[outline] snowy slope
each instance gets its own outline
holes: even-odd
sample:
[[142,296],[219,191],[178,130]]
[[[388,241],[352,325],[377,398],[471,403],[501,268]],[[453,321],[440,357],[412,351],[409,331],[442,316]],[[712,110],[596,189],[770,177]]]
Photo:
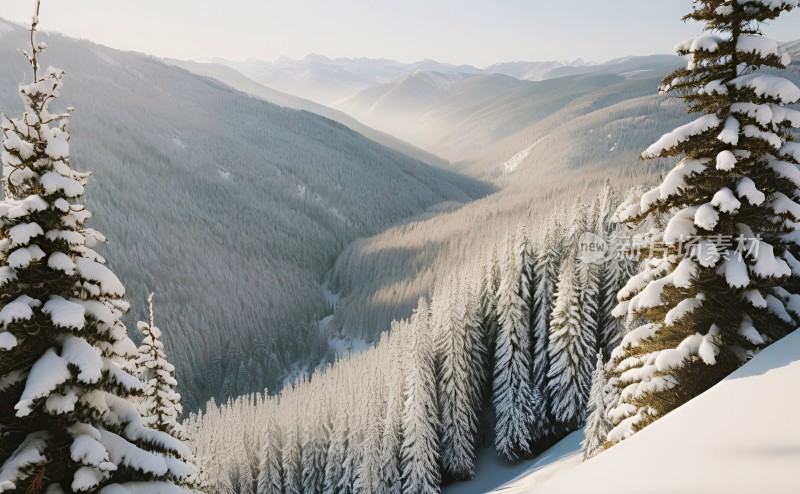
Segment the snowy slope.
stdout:
[[[467,202],[489,190],[482,185],[394,152],[327,118],[276,106],[146,56],[116,50],[52,34],[41,37],[50,46],[42,61],[67,70],[58,110],[70,105],[78,108],[70,120],[73,167],[94,172],[86,194],[90,209],[96,215],[90,225],[105,233],[111,242],[101,250],[127,288],[133,308],[127,322],[143,319],[145,294],[155,290],[155,314],[170,355],[174,358],[186,410],[191,410],[211,396],[221,397],[273,388],[295,362],[325,350],[316,322],[330,310],[318,286],[340,251],[357,238],[373,234],[441,203]],[[22,110],[17,85],[31,74],[17,48],[25,46],[25,30],[17,26],[5,29],[0,46],[0,107],[14,115]]]
[[453,483],[443,488],[443,494],[482,494],[498,488],[498,492],[505,492],[503,489],[514,484],[521,479],[526,479],[529,485],[533,485],[534,479],[538,482],[543,482],[565,470],[569,470],[581,463],[580,444],[584,437],[582,430],[572,433],[531,461],[512,463],[506,461],[499,457],[493,448],[481,449],[478,455],[476,473],[476,477],[470,481]]
[[604,493],[614,494],[735,493],[747,494],[758,492],[777,494],[800,492],[800,476],[797,469],[800,464],[800,396],[797,392],[797,384],[800,380],[800,331],[796,331],[764,350],[744,366],[705,393],[669,414],[623,442],[592,459],[541,484],[532,476],[515,481],[496,491],[505,494],[532,492],[539,494]]

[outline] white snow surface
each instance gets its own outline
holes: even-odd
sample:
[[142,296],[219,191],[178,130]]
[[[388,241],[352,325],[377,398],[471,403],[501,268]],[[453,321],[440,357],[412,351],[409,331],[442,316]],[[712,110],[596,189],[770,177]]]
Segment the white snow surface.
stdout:
[[42,312],[50,316],[54,324],[63,328],[82,329],[85,323],[85,309],[81,304],[69,301],[59,296],[53,296],[43,305]]
[[11,332],[2,331],[0,334],[0,350],[9,350],[14,348],[17,344],[17,339]]
[[800,100],[800,89],[790,81],[781,77],[767,75],[748,74],[730,81],[740,89],[747,87],[753,90],[759,96],[764,96],[773,98],[783,103],[788,104],[794,103]]
[[22,443],[0,467],[0,493],[7,492],[14,492],[16,487],[14,481],[26,476],[20,472],[24,470],[46,462],[46,459],[42,452],[47,446],[47,436],[41,432],[36,432],[28,435]]
[[[478,450],[476,476],[473,480],[466,482],[457,482],[450,484],[442,489],[442,494],[480,494],[488,492],[501,492],[505,494],[529,492],[525,490],[519,490],[519,481],[526,480],[537,483],[543,482],[559,473],[559,471],[577,466],[581,460],[581,449],[580,444],[584,437],[582,429],[569,435],[549,449],[532,460],[514,463],[508,462],[498,457],[492,448],[486,448]],[[530,487],[534,483],[529,483],[525,486]]]
[[65,177],[58,173],[49,171],[41,176],[40,181],[47,194],[53,194],[57,192],[62,192],[68,197],[76,197],[82,195],[84,191],[83,185],[79,182],[71,178]]
[[70,377],[70,372],[67,366],[67,361],[61,357],[51,348],[46,351],[32,367],[27,379],[25,388],[19,401],[15,406],[17,416],[22,417],[26,416],[31,412],[35,400],[46,396],[56,389],[56,388]]
[[654,158],[660,156],[662,152],[666,151],[673,148],[690,137],[698,135],[709,130],[720,126],[721,122],[715,114],[705,115],[664,135],[655,143],[642,153],[642,157],[647,158]]
[[526,160],[535,145],[531,145],[518,153],[503,163],[503,168],[506,173],[510,173],[517,169],[520,164]]
[[124,287],[114,273],[105,266],[90,259],[84,258],[78,258],[75,263],[78,271],[83,277],[98,283],[102,293],[119,296],[122,296],[126,293]]
[[748,53],[756,53],[765,57],[771,55],[778,55],[778,47],[777,42],[767,37],[755,35],[741,35],[738,40],[736,47],[737,51]]
[[704,33],[699,36],[690,38],[674,46],[676,51],[683,51],[694,52],[702,50],[712,52],[716,51],[719,47],[719,44],[725,40],[718,35],[711,33]]
[[708,391],[607,451],[543,483],[534,474],[514,482],[515,490],[505,489],[496,492],[535,492],[539,494],[600,494],[734,493],[767,492],[777,494],[800,492],[800,478],[797,474],[797,466],[800,461],[800,424],[795,413],[800,407],[800,394],[793,392],[800,377],[800,331],[796,331],[761,352],[745,365]]

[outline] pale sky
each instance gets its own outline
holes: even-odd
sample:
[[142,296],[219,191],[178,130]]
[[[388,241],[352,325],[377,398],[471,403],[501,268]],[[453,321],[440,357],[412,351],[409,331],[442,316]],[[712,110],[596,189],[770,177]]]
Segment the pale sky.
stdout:
[[[240,60],[251,57],[272,60],[283,54],[298,59],[312,52],[334,57],[381,57],[410,62],[426,58],[456,64],[489,65],[495,62],[517,60],[564,60],[580,57],[590,61],[602,61],[622,56],[672,52],[674,44],[699,32],[699,25],[684,25],[679,18],[690,10],[691,0],[131,0],[42,0],[41,29],[54,30],[120,49],[133,50],[158,56],[186,59],[217,57]],[[764,33],[782,42],[800,38],[800,11],[794,11],[766,28]],[[0,17],[20,22],[28,22],[34,0],[0,0]]]

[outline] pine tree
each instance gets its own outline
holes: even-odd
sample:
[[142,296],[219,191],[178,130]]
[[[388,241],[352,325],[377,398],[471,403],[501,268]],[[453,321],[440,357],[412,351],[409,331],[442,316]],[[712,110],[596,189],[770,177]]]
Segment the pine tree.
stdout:
[[476,315],[480,324],[480,330],[483,336],[483,348],[486,353],[482,370],[481,409],[479,413],[478,440],[479,447],[488,447],[494,444],[493,433],[495,425],[492,401],[492,394],[494,363],[494,356],[496,344],[498,323],[497,306],[497,290],[499,286],[499,278],[494,278],[497,272],[498,262],[496,252],[489,259],[485,259],[480,269],[478,280]]
[[790,128],[800,126],[800,113],[786,107],[800,100],[800,88],[778,75],[790,58],[778,53],[777,44],[761,35],[760,25],[798,6],[797,0],[698,0],[685,19],[704,23],[704,33],[677,45],[678,54],[690,56],[689,65],[674,72],[662,82],[661,92],[675,92],[688,104],[688,111],[702,116],[662,137],[642,154],[644,158],[684,157],[660,184],[625,211],[622,218],[635,224],[661,216],[666,221],[662,250],[648,255],[644,273],[631,279],[620,293],[621,304],[615,312],[644,322],[627,334],[612,358],[617,385],[621,390],[620,403],[609,415],[615,426],[608,439],[617,443],[712,386],[742,363],[754,350],[797,326],[798,315],[789,300],[796,296],[799,265],[797,226],[800,216],[798,199],[800,148],[792,140]]
[[273,418],[265,428],[265,433],[266,437],[262,443],[261,459],[257,481],[257,494],[283,494],[282,449],[280,431]]
[[358,464],[356,480],[353,487],[353,492],[360,494],[380,493],[382,444],[385,409],[384,394],[383,388],[386,383],[382,380],[378,383],[376,379],[370,379],[366,408],[367,413],[366,419],[366,427],[364,441],[359,450],[363,451],[363,460]]
[[403,465],[402,482],[404,494],[431,493],[438,493],[440,489],[439,452],[437,430],[439,426],[436,393],[433,343],[430,332],[430,315],[427,301],[422,298],[412,316],[408,329],[408,359],[405,366],[405,387],[406,397],[403,409],[403,418],[402,422],[403,440],[401,451]]
[[609,248],[610,254],[608,259],[602,264],[600,277],[601,283],[598,300],[597,331],[599,348],[605,355],[609,355],[620,343],[624,330],[622,320],[613,316],[613,312],[618,302],[616,296],[624,286],[627,280],[625,267],[626,261],[619,253],[620,247],[619,243],[622,239],[618,237],[616,230],[610,228],[606,237],[610,239]]
[[144,399],[140,408],[140,412],[146,425],[155,429],[163,431],[178,439],[183,439],[183,430],[178,419],[182,412],[182,407],[180,403],[180,395],[174,390],[177,385],[174,366],[168,362],[161,340],[161,330],[154,325],[153,306],[153,293],[147,299],[149,311],[149,323],[140,321],[137,328],[143,333],[144,337],[138,351],[136,363],[138,377],[144,382]]
[[595,300],[589,295],[590,279],[589,270],[591,265],[584,263],[578,264],[572,256],[568,256],[561,268],[551,322],[548,346],[549,358],[548,380],[547,387],[552,413],[556,420],[569,430],[575,429],[583,424],[585,412],[585,404],[591,382],[591,356],[594,352],[596,341],[594,319],[596,311]]
[[[364,458],[362,457],[363,439],[362,426],[357,421],[353,424],[348,424],[348,432],[345,444],[344,455],[344,459],[342,467],[342,474],[338,486],[337,493],[344,494],[352,494],[357,480],[358,468]],[[356,420],[360,417],[364,417],[362,412],[356,416],[351,418],[351,420]],[[351,410],[357,407],[350,406]]]
[[531,249],[524,227],[519,226],[513,247],[508,254],[498,294],[499,327],[497,337],[493,383],[493,402],[496,414],[495,443],[498,453],[511,460],[530,455],[533,448],[533,442],[537,434],[536,427],[538,418],[535,414],[541,397],[531,382],[530,304],[531,290],[529,273],[532,269]]
[[[144,383],[144,395],[139,404],[139,410],[144,423],[149,427],[164,432],[179,440],[186,440],[182,425],[177,420],[182,413],[181,396],[176,390],[175,368],[168,360],[161,341],[161,330],[154,324],[153,301],[153,292],[147,298],[149,318],[149,323],[140,321],[137,326],[144,336],[134,363],[137,377]],[[185,483],[198,491],[208,490],[208,480],[199,467],[193,455],[189,454],[182,458],[194,470]]]
[[627,280],[625,270],[625,258],[620,254],[624,239],[625,230],[619,228],[619,223],[615,222],[612,207],[613,192],[610,186],[606,185],[596,201],[596,222],[593,232],[608,242],[607,254],[598,269],[597,320],[597,343],[600,350],[607,356],[618,345],[622,337],[622,322],[613,316],[613,310],[617,304],[616,296]]
[[302,457],[299,437],[296,424],[289,425],[283,445],[281,462],[282,468],[282,481],[284,494],[301,494],[303,491],[301,457]]
[[443,468],[443,473],[455,480],[468,480],[474,476],[478,414],[481,408],[482,374],[485,356],[480,324],[472,307],[473,303],[470,288],[462,289],[461,284],[457,282],[452,293],[443,294],[448,298],[448,313],[443,322],[443,327],[437,332],[436,347],[439,362],[437,379],[440,404],[441,442],[441,461]]
[[555,216],[551,216],[539,250],[536,257],[535,272],[536,284],[534,294],[534,311],[532,315],[532,337],[533,341],[532,382],[541,397],[536,413],[541,433],[544,437],[553,435],[555,430],[550,411],[550,400],[547,394],[547,375],[549,368],[549,358],[548,347],[550,320],[558,276],[563,257],[565,232]]
[[[315,414],[315,418],[306,421],[301,454],[302,478],[302,492],[310,494],[320,494],[324,491],[327,456],[330,438],[330,425],[327,411],[321,410]],[[322,406],[317,404],[318,409]]]
[[592,384],[587,407],[588,417],[584,430],[585,438],[581,445],[583,453],[584,460],[587,460],[601,451],[611,428],[611,424],[606,417],[606,383],[603,356],[602,352],[597,353],[597,362],[596,367],[592,375]]
[[[389,393],[384,421],[380,458],[380,477],[378,493],[383,494],[398,494],[402,493],[401,474],[401,446],[403,442],[402,436],[403,420],[403,401],[402,397],[404,388],[402,376],[396,368],[390,381],[391,385],[388,390]],[[396,334],[394,328],[392,334]]]
[[142,384],[129,372],[136,350],[120,318],[127,309],[124,287],[92,247],[106,239],[99,233],[84,226],[91,215],[81,201],[90,174],[70,169],[68,115],[48,111],[61,92],[64,72],[53,67],[41,72],[38,61],[46,45],[36,41],[39,7],[38,0],[30,31],[31,51],[25,54],[33,69],[33,83],[19,87],[25,110],[20,119],[0,115],[3,138],[2,162],[5,198],[0,207],[0,374],[0,492],[69,492],[125,485],[151,492],[172,492],[191,474],[191,468],[179,459],[190,453],[187,447],[169,434],[146,427],[130,398],[142,390]]
[[[335,418],[331,434],[324,473],[324,494],[332,494],[345,491],[340,488],[340,483],[344,477],[344,472],[345,458],[348,446],[349,426],[347,413],[344,409],[340,409]],[[347,489],[351,486],[344,486]]]

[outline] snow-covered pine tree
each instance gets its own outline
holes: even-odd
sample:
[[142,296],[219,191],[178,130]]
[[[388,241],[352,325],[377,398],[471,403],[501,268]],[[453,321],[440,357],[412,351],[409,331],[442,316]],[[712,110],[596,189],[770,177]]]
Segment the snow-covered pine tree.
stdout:
[[550,321],[559,271],[564,257],[564,249],[565,231],[561,223],[555,215],[551,215],[548,221],[544,236],[536,255],[535,274],[536,284],[533,297],[534,305],[534,311],[532,315],[532,335],[533,343],[532,366],[532,381],[533,385],[540,395],[540,405],[537,411],[538,421],[543,436],[550,436],[555,432],[550,411],[550,400],[547,394],[547,374],[549,367],[548,345]]
[[530,302],[532,261],[530,244],[524,226],[520,226],[516,233],[514,243],[507,256],[498,293],[499,326],[497,336],[493,382],[493,402],[496,414],[495,445],[499,454],[511,460],[531,455],[534,441],[538,436],[536,427],[540,418],[536,416],[541,397],[531,382]]
[[[790,128],[800,126],[800,113],[785,106],[800,100],[800,89],[778,74],[789,62],[789,57],[778,53],[777,43],[762,36],[759,26],[798,6],[797,0],[698,0],[685,19],[704,23],[704,33],[677,45],[678,54],[691,56],[687,67],[679,69],[662,81],[661,92],[676,92],[688,105],[688,112],[703,115],[663,136],[643,153],[643,158],[684,157],[662,182],[623,214],[627,220],[636,223],[661,214],[669,220],[663,235],[666,249],[651,256],[642,274],[633,278],[620,293],[621,304],[615,312],[646,321],[626,335],[612,358],[620,394],[620,404],[608,414],[615,426],[609,434],[609,441],[618,442],[709,388],[742,363],[752,351],[798,325],[797,295],[785,289],[790,277],[799,273],[797,223],[800,219],[798,200],[800,146],[791,139]],[[740,242],[746,247],[741,254],[736,252]],[[685,245],[687,238],[693,241],[690,249]]]
[[594,233],[605,239],[608,243],[607,255],[598,268],[597,325],[597,345],[606,357],[619,343],[623,335],[623,325],[621,320],[613,316],[613,311],[617,304],[617,294],[627,281],[626,270],[626,258],[620,255],[627,230],[615,220],[612,207],[612,202],[614,195],[612,188],[607,184],[599,196]]
[[380,492],[381,470],[381,450],[384,428],[384,417],[386,409],[386,404],[384,400],[384,388],[386,384],[384,380],[370,379],[366,402],[366,427],[363,444],[358,448],[362,453],[362,460],[358,465],[356,479],[352,491],[357,494],[376,494]]
[[153,292],[147,298],[149,317],[149,322],[139,321],[137,326],[144,336],[137,355],[136,363],[138,378],[144,382],[144,398],[140,407],[140,411],[145,424],[152,428],[163,431],[178,439],[183,439],[183,430],[177,418],[182,414],[181,397],[175,390],[177,383],[175,376],[175,368],[168,360],[161,341],[161,330],[154,325],[153,304]]
[[[494,359],[494,351],[498,326],[497,305],[497,290],[499,286],[499,280],[494,277],[499,272],[496,253],[495,253],[481,265],[478,283],[477,298],[477,313],[484,338],[483,346],[487,352],[486,360],[487,372],[485,372],[484,382],[488,385],[491,381],[491,377]],[[490,388],[485,391],[486,398],[490,398]]]
[[283,489],[282,454],[281,433],[274,419],[270,419],[264,430],[266,435],[262,442],[261,459],[257,481],[257,494],[283,494]]
[[293,423],[287,427],[281,454],[282,476],[282,482],[284,494],[301,494],[303,491],[302,474],[301,451],[300,440],[296,423]]
[[447,314],[436,336],[437,370],[437,379],[440,410],[441,463],[443,468],[443,475],[455,480],[467,480],[474,477],[478,416],[481,406],[482,376],[485,357],[480,323],[477,319],[471,289],[456,281],[453,292],[443,294],[448,297]]
[[[135,364],[137,377],[144,383],[144,394],[139,403],[139,411],[146,426],[162,431],[179,440],[186,440],[183,429],[177,418],[182,414],[181,396],[176,390],[175,367],[168,361],[161,339],[161,330],[154,325],[153,292],[147,298],[149,322],[138,321],[137,327],[143,334],[142,343],[138,349]],[[181,458],[194,470],[185,483],[197,490],[207,490],[209,481],[200,470],[197,459],[191,454]]]
[[436,493],[440,491],[439,449],[437,432],[439,426],[435,376],[434,353],[430,329],[428,303],[423,297],[414,312],[407,328],[407,361],[405,365],[405,399],[402,421],[403,439],[401,454],[403,466],[402,477],[403,494]]
[[70,169],[68,115],[48,111],[61,92],[64,71],[52,68],[42,71],[38,63],[46,44],[36,42],[39,7],[38,0],[31,28],[31,52],[25,53],[33,69],[33,83],[19,87],[25,110],[19,119],[0,115],[3,138],[2,158],[5,199],[0,205],[0,369],[0,492],[53,492],[96,491],[114,485],[150,492],[175,492],[192,471],[180,458],[190,453],[186,445],[170,435],[147,427],[129,397],[141,391],[142,385],[128,370],[137,351],[120,319],[129,306],[123,299],[125,288],[92,248],[105,237],[84,225],[90,214],[81,201],[89,175]]
[[549,363],[547,389],[552,413],[555,419],[567,430],[573,430],[583,425],[585,414],[585,405],[591,382],[592,365],[591,356],[595,353],[596,337],[596,328],[594,320],[596,312],[596,300],[589,293],[590,287],[589,264],[578,262],[572,254],[568,256],[561,268],[550,326],[548,347]]
[[609,355],[619,344],[624,333],[624,324],[620,319],[613,316],[613,312],[618,302],[616,296],[627,282],[626,261],[620,254],[620,238],[616,229],[612,228],[608,230],[609,246],[609,258],[600,266],[600,287],[598,299],[597,329],[598,345],[604,355]]
[[342,472],[337,491],[338,494],[353,494],[357,478],[358,468],[363,459],[363,424],[359,421],[365,417],[365,410],[360,409],[364,405],[364,401],[359,403],[350,405],[347,409],[358,411],[354,416],[349,417],[347,439],[345,445],[345,453],[342,468]]
[[302,485],[301,492],[311,494],[321,494],[324,490],[325,485],[326,461],[330,438],[331,428],[328,410],[323,410],[322,403],[308,404],[309,409],[315,410],[306,420],[301,451]]
[[486,353],[482,370],[481,409],[479,413],[478,442],[479,447],[488,447],[494,444],[493,433],[495,424],[492,401],[492,379],[494,367],[494,357],[498,324],[497,305],[497,289],[499,285],[499,277],[494,278],[499,269],[497,256],[494,252],[490,257],[482,256],[483,260],[477,276],[478,287],[477,292],[476,316],[479,320],[481,332],[483,336],[483,347]]
[[331,433],[324,474],[324,485],[323,494],[334,494],[338,492],[351,492],[351,486],[344,486],[340,489],[340,483],[343,479],[344,475],[345,457],[347,453],[349,433],[349,418],[346,410],[340,409],[335,416]]
[[585,440],[581,443],[584,461],[591,458],[601,451],[611,428],[611,425],[606,417],[606,391],[605,368],[602,351],[597,353],[597,363],[594,371],[592,375],[592,384],[587,407],[588,416],[584,430]]
[[[380,480],[377,494],[400,494],[402,490],[401,475],[402,471],[401,460],[402,431],[403,427],[404,385],[402,371],[402,365],[398,350],[392,350],[392,371],[390,375],[386,411],[384,419],[380,458]],[[406,335],[400,331],[398,323],[393,323],[391,334],[404,339]]]

